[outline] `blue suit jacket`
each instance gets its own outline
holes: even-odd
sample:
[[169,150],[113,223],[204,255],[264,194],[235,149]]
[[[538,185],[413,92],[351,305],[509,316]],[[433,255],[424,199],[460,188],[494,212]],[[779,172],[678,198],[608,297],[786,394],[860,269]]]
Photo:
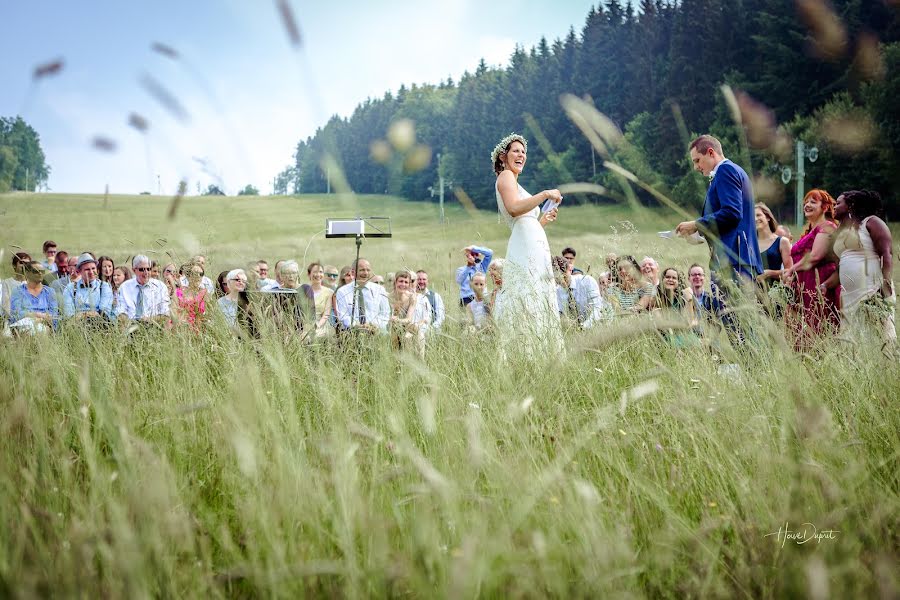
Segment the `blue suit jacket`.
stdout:
[[698,227],[710,246],[711,252],[711,271],[720,273],[727,278],[742,274],[752,278],[762,272],[762,263],[756,235],[754,202],[750,180],[745,171],[739,166],[727,160],[719,165],[707,193],[702,215],[697,221]]

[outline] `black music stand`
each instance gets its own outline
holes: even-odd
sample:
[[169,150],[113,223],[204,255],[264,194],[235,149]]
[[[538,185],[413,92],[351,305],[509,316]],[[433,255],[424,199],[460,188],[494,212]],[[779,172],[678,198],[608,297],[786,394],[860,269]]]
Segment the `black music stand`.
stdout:
[[[356,238],[356,258],[353,264],[357,266],[363,238],[392,238],[390,217],[356,217],[349,218],[326,219],[325,238]],[[355,275],[354,267],[354,289],[353,300],[351,304],[351,320],[350,329],[354,326],[355,312],[355,302],[359,287]]]

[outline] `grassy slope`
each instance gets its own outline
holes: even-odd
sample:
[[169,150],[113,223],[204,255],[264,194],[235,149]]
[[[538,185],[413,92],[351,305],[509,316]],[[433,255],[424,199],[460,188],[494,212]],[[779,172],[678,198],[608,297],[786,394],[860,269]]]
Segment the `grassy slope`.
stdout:
[[[216,327],[201,337],[179,334],[130,340],[114,334],[88,341],[76,330],[54,338],[0,343],[0,594],[218,597],[222,595],[443,596],[657,596],[774,597],[808,595],[826,588],[835,598],[896,594],[898,495],[898,366],[838,345],[813,358],[801,358],[780,346],[778,332],[760,331],[760,348],[739,359],[745,372],[736,379],[720,377],[713,352],[700,348],[674,349],[637,332],[635,320],[592,337],[573,336],[569,361],[540,357],[536,366],[496,362],[491,339],[470,340],[457,331],[433,344],[424,363],[383,348],[361,354],[310,351],[290,340],[247,346]],[[35,248],[48,236],[65,245],[109,251],[118,259],[163,237],[176,252],[206,250],[217,270],[248,256],[299,256],[326,215],[385,214],[394,217],[395,240],[366,243],[377,269],[424,262],[447,283],[459,249],[468,240],[504,248],[506,229],[493,216],[450,209],[450,226],[440,230],[433,206],[362,197],[358,205],[329,199],[186,199],[175,225],[165,223],[166,199],[110,198],[110,214],[98,214],[99,197],[2,197],[3,243]],[[667,245],[652,234],[669,220],[637,219],[641,234],[604,235],[624,210],[574,207],[550,233],[553,248],[572,242],[593,265],[605,252],[647,249],[660,258]],[[799,545],[765,536],[787,523],[839,530],[836,539]],[[343,264],[353,244],[314,238],[308,255]],[[679,265],[703,257],[683,244],[671,247]],[[113,222],[128,231],[133,246],[112,230]],[[647,382],[658,390],[642,396],[634,386]]]

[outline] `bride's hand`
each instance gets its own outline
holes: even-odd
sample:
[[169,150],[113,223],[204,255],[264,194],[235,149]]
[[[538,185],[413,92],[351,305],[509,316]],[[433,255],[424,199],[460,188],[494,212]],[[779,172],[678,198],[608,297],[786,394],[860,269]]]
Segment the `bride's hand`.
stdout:
[[540,220],[541,225],[546,226],[547,224],[555,221],[558,213],[558,209],[554,208],[549,211],[541,215]]
[[557,204],[561,203],[562,199],[561,192],[557,189],[551,189],[543,191],[547,195],[547,199],[553,200]]

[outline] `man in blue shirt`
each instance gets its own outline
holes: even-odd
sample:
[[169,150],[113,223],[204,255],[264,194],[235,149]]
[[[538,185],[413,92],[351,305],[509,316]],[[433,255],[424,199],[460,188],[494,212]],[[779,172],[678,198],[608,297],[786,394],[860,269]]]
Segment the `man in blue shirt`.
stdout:
[[465,308],[474,298],[474,293],[471,287],[471,279],[478,272],[486,274],[493,256],[493,251],[488,248],[471,245],[463,249],[466,260],[466,265],[458,268],[456,272],[456,281],[460,287],[460,306]]
[[80,276],[80,280],[69,282],[63,294],[63,313],[66,318],[74,318],[78,320],[95,319],[106,321],[112,317],[112,309],[113,295],[110,285],[106,282],[99,280],[97,262],[91,254],[85,252],[79,256],[75,267]]

